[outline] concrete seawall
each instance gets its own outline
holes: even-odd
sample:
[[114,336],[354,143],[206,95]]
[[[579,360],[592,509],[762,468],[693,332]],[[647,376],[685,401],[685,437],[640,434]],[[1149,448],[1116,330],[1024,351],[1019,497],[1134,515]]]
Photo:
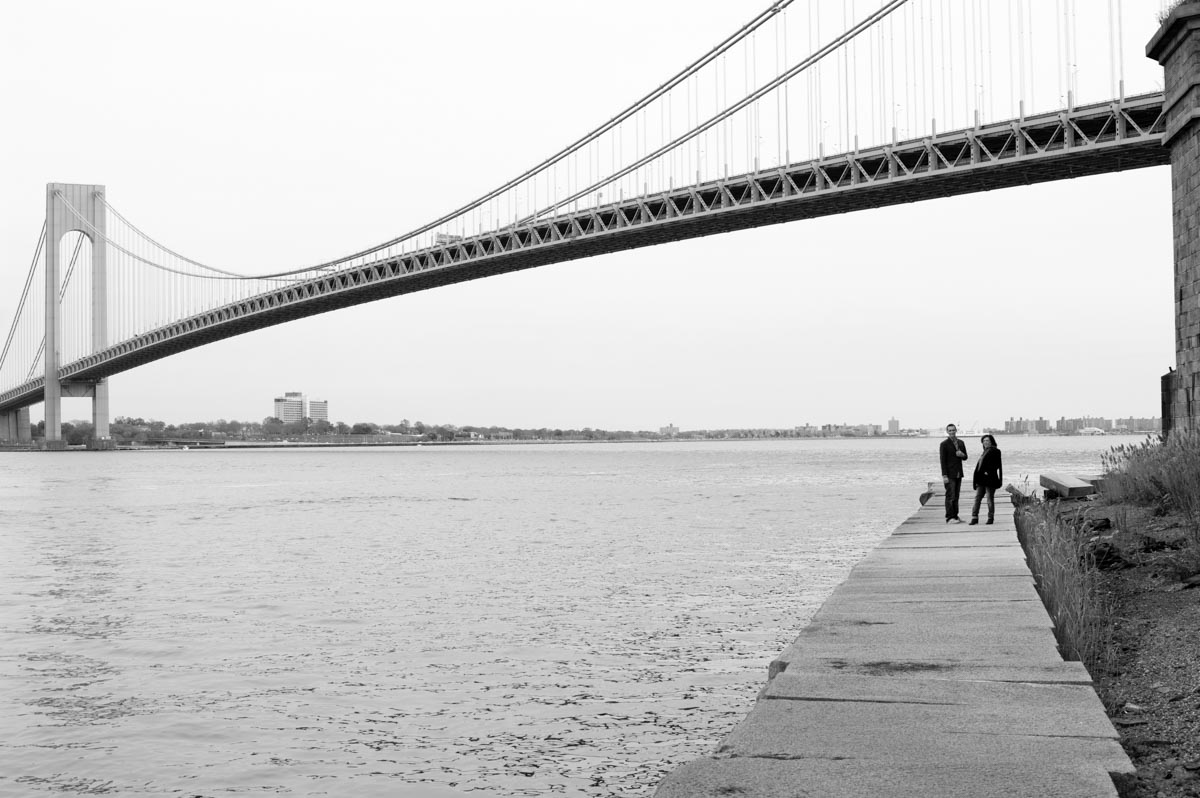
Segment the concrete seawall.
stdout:
[[[1060,658],[1050,619],[1038,595],[1015,530],[1010,502],[998,496],[995,525],[945,525],[940,485],[931,499],[857,565],[793,642],[770,667],[768,681],[751,712],[710,755],[679,767],[660,784],[655,798],[776,798],[877,796],[1094,798],[1117,795],[1111,775],[1134,772],[1083,665]],[[969,516],[970,500],[964,495],[963,518]]]

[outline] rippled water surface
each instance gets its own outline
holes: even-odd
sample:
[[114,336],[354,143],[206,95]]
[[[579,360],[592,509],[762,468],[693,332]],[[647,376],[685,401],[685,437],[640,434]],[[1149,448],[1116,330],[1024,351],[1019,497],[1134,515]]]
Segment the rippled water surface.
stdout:
[[[498,796],[525,795],[645,796],[673,766],[708,752],[750,707],[771,659],[789,642],[853,564],[917,507],[917,496],[936,473],[936,439],[645,444],[544,445],[383,449],[0,454],[0,796],[93,795]],[[1008,480],[1049,469],[1096,472],[1110,439],[1002,439]]]

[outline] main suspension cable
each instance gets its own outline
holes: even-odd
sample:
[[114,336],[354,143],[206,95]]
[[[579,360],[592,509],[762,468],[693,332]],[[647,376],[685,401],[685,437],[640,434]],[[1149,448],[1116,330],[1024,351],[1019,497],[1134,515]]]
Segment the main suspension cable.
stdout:
[[47,221],[44,220],[39,238],[18,305],[13,317],[13,321],[0,357],[0,368],[2,368],[7,357],[19,323],[32,283],[41,254],[46,241]]
[[[789,70],[745,97],[734,105],[695,128],[631,164],[607,178],[581,190],[561,201],[557,205],[566,205],[604,186],[609,185],[635,171],[649,162],[687,142],[754,103],[763,96],[820,61],[838,48],[909,1],[907,0],[892,0],[882,8],[833,40]],[[549,212],[551,208],[546,208],[523,219],[520,223],[528,223]]]
[[[324,267],[312,267],[265,275],[242,275],[205,266],[184,258],[182,259],[205,269],[213,274],[198,274],[167,266],[138,255],[109,237],[79,212],[61,192],[55,192],[72,213],[97,239],[105,242],[118,251],[135,260],[160,271],[202,280],[232,280],[237,281],[270,280],[316,270]],[[295,282],[281,280],[279,282]]]

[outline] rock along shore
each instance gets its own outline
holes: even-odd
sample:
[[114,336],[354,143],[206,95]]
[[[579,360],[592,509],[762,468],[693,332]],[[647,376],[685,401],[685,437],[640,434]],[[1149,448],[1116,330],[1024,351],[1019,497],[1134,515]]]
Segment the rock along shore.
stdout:
[[[1008,497],[998,503],[995,525],[946,525],[940,484],[929,501],[856,566],[790,646],[770,666],[768,680],[751,712],[710,755],[676,768],[658,787],[655,798],[772,798],[885,796],[1098,798],[1118,795],[1113,780],[1134,770],[1082,664],[1061,659],[1049,619],[1017,538]],[[970,500],[964,490],[963,518],[969,516]]]

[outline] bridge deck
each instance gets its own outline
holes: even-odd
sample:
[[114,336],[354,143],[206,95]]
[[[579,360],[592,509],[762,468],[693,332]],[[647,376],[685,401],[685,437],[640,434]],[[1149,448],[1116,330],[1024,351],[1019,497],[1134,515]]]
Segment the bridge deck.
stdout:
[[993,526],[945,526],[940,491],[853,570],[794,642],[771,667],[773,675],[750,713],[710,756],[681,766],[660,785],[656,798],[825,796],[919,796],[955,798],[1016,795],[1091,798],[1117,795],[1109,773],[1132,773],[1132,767],[1082,665],[1060,658],[1049,618],[1037,594],[1006,501]]

